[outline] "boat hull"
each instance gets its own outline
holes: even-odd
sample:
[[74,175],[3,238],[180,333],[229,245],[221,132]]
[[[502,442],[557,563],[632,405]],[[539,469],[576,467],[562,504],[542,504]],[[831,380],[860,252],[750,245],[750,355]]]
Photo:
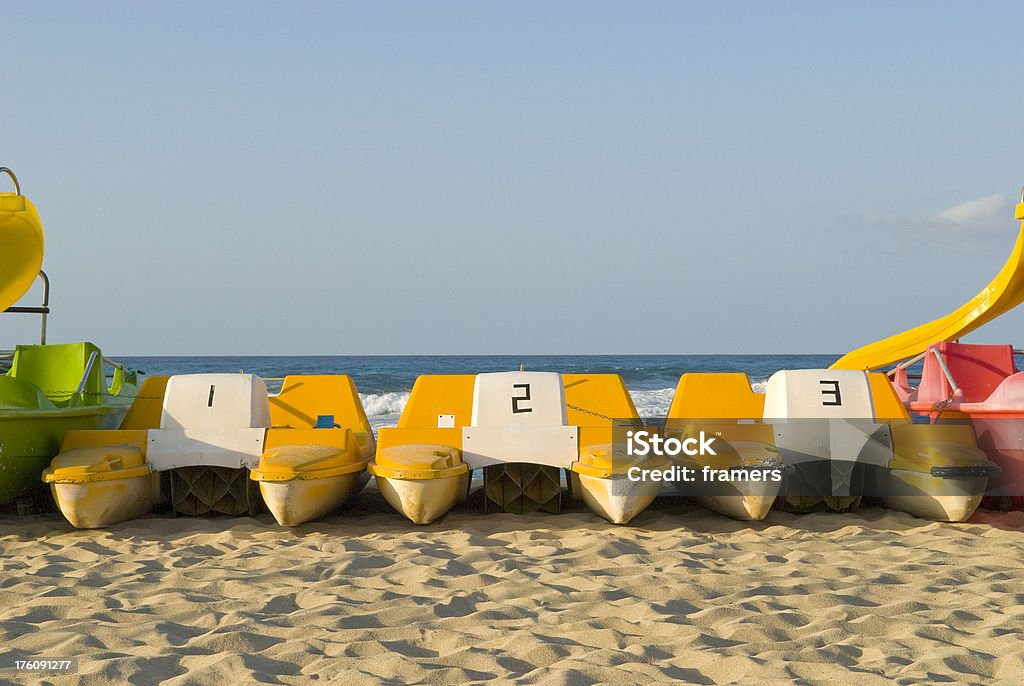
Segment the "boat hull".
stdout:
[[625,474],[614,474],[604,477],[592,476],[569,471],[572,489],[594,513],[615,524],[626,524],[650,505],[658,494],[661,486],[661,482],[650,480],[629,480]]
[[344,474],[322,478],[313,478],[307,479],[297,478],[286,481],[260,481],[260,489],[264,502],[278,523],[283,526],[294,527],[329,514],[359,492],[368,481],[368,474],[364,471],[355,473]]
[[64,409],[0,411],[0,505],[10,504],[21,497],[43,492],[44,488],[40,477],[43,471],[60,451],[61,441],[65,432],[71,430],[112,429],[117,427],[127,410],[127,406],[113,406],[106,405]]
[[981,503],[988,479],[983,477],[939,478],[926,473],[897,469],[888,470],[882,500],[887,507],[905,512],[921,518],[949,522],[963,522],[970,518]]
[[121,479],[80,483],[50,483],[51,493],[61,512],[74,527],[81,529],[101,528],[139,517],[151,511],[159,500],[159,473],[151,473],[143,476]]
[[780,482],[747,482],[735,485],[735,494],[725,494],[700,495],[695,498],[701,505],[713,511],[741,521],[759,521],[764,519],[772,508],[780,489]]
[[376,484],[386,500],[395,510],[403,514],[415,524],[428,524],[447,513],[464,495],[468,489],[469,481],[469,471],[460,474],[426,479],[406,479],[394,477],[376,476]]

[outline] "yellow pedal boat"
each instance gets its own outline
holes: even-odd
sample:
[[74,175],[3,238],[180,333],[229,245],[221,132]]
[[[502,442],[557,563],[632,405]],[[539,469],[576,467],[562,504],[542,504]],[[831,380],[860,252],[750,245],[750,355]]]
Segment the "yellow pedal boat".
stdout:
[[[176,513],[194,515],[214,513],[234,515],[256,513],[261,490],[273,515],[283,525],[295,525],[331,511],[360,489],[366,480],[364,470],[375,445],[351,378],[335,376],[288,376],[279,395],[269,396],[262,378],[247,374],[199,374],[147,378],[118,431],[68,431],[60,452],[43,475],[67,521],[80,528],[103,527],[150,512],[164,492]],[[339,426],[339,421],[353,421],[352,426]]]
[[468,493],[471,469],[483,469],[485,508],[513,512],[561,510],[561,469],[567,470],[572,492],[598,514],[616,523],[626,523],[651,503],[661,485],[653,482],[634,482],[625,477],[628,465],[618,457],[613,431],[616,420],[639,422],[634,405],[619,375],[602,374],[565,374],[520,371],[466,375],[426,375],[418,377],[397,427],[380,429],[378,453],[369,470],[389,504],[416,524],[428,524],[444,514]]
[[[989,478],[999,471],[977,446],[972,428],[968,424],[914,425],[886,376],[881,373],[832,369],[828,370],[783,370],[770,377],[764,395],[754,393],[744,374],[687,374],[681,379],[667,425],[668,431],[693,432],[696,427],[720,433],[736,449],[735,461],[744,462],[743,452],[755,448],[740,445],[742,431],[764,450],[774,449],[786,468],[779,494],[789,508],[804,511],[825,507],[839,511],[857,508],[865,495],[879,499],[884,505],[924,518],[945,521],[964,521],[972,515],[984,494]],[[763,500],[758,508],[731,495],[716,491],[717,501],[702,499],[707,506],[743,520],[768,511]],[[730,420],[746,422],[733,425]]]

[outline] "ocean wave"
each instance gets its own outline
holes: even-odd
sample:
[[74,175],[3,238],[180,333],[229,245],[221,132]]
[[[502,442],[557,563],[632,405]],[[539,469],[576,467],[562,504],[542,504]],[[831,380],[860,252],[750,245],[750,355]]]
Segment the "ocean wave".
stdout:
[[629,391],[638,413],[642,417],[661,417],[667,415],[675,390],[674,388],[663,388],[663,389],[636,391]]
[[376,394],[359,394],[361,400],[366,413],[368,417],[376,417],[401,414],[410,396],[410,392],[387,392]]

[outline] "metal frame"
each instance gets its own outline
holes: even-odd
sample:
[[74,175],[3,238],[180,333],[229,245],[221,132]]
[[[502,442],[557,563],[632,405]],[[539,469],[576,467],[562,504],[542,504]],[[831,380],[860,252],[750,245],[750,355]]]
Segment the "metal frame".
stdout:
[[929,347],[926,351],[914,357],[899,364],[887,373],[890,378],[894,377],[898,370],[907,368],[924,359],[930,353],[934,355],[938,362],[939,366],[951,388],[952,393],[958,393],[960,389],[947,365],[945,360],[937,348]]
[[900,363],[886,374],[891,378],[894,377],[898,370],[907,368],[920,361],[927,355],[927,351],[926,351],[910,359]]
[[929,351],[934,354],[946,379],[950,385],[952,394],[960,391],[960,389],[952,375],[944,359],[937,348],[930,348]]
[[47,324],[47,317],[50,312],[49,301],[50,282],[48,277],[44,271],[40,270],[39,275],[42,280],[43,285],[42,304],[39,306],[12,306],[1,312],[4,314],[10,313],[15,314],[19,313],[24,314],[41,314],[41,320],[40,344],[46,344]]
[[93,351],[86,365],[85,370],[79,384],[76,392],[80,395],[84,394],[87,383],[97,359],[110,367],[124,371],[128,371],[125,366],[101,355],[98,351]]
[[0,167],[0,173],[6,173],[11,179],[15,187],[16,195],[21,196],[20,184],[15,174],[10,168],[6,167]]

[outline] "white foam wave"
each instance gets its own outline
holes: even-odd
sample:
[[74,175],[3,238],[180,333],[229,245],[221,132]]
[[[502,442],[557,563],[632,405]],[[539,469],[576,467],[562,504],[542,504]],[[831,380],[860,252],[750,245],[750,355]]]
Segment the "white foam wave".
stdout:
[[637,391],[629,391],[638,413],[642,417],[659,417],[667,415],[675,390],[674,388],[664,388],[664,389]]
[[404,408],[409,398],[409,392],[388,392],[377,394],[359,394],[364,408],[368,417],[374,417],[400,414]]

